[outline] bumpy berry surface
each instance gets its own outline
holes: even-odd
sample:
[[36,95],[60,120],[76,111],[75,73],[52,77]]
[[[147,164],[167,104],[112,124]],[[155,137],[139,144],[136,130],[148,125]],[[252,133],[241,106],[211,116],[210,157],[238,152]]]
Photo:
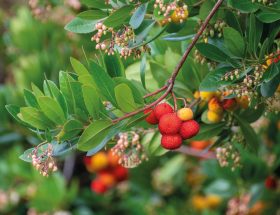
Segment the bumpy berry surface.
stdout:
[[154,112],[155,115],[158,120],[160,120],[160,118],[164,115],[169,114],[167,113],[172,113],[174,112],[172,107],[169,104],[165,103],[160,103],[162,104],[159,104],[155,107]]
[[177,134],[179,131],[182,124],[182,122],[179,118],[176,113],[171,113],[167,114],[164,114],[166,115],[162,116],[159,122],[159,126],[158,127],[161,134]]
[[181,135],[183,139],[188,139],[193,137],[196,136],[200,129],[200,127],[198,123],[194,120],[191,120],[184,122],[181,127],[180,130],[180,135]]
[[182,137],[178,134],[174,134],[176,135],[163,135],[161,139],[161,144],[163,148],[170,150],[178,149],[182,144]]
[[158,124],[159,121],[156,116],[153,110],[152,109],[148,109],[144,111],[144,114],[148,114],[149,112],[149,114],[145,119],[147,123],[148,121],[148,123],[153,125]]

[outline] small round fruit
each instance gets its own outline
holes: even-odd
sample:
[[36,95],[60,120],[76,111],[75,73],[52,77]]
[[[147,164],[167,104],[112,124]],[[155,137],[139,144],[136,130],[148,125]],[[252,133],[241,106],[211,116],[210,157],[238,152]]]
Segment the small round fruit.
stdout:
[[210,145],[211,145],[212,142],[209,140],[202,140],[198,141],[191,141],[190,144],[191,148],[197,149],[198,150],[202,150],[206,148]]
[[179,118],[180,119],[183,121],[185,121],[193,119],[193,113],[192,109],[188,108],[183,108],[177,111],[177,115]]
[[113,174],[117,181],[120,182],[128,179],[128,170],[122,166],[120,165],[119,165],[113,169]]
[[212,111],[208,111],[207,114],[207,119],[212,123],[217,123],[221,121],[223,117],[223,114],[220,114]]
[[236,101],[233,97],[232,99],[227,99],[223,100],[223,101],[222,105],[225,110],[229,110],[231,111],[235,109],[236,107]]
[[173,113],[174,111],[173,109],[169,104],[165,103],[161,103],[157,105],[154,110],[154,113],[157,119],[160,120],[160,118],[164,115],[168,114],[169,113]]
[[247,109],[249,106],[249,101],[248,96],[243,96],[239,98],[236,98],[236,101],[239,106],[244,109]]
[[176,113],[168,113],[161,117],[158,127],[161,134],[177,134],[179,131],[182,124],[182,122],[179,118]]
[[119,156],[113,154],[112,150],[110,150],[107,155],[108,159],[108,160],[110,167],[115,167],[119,165],[119,158],[120,160]]
[[150,108],[150,109],[145,110],[144,113],[144,114],[148,114],[148,115],[145,119],[147,123],[148,121],[148,123],[153,125],[158,124],[159,121],[158,120],[156,116],[155,115],[154,111]]
[[188,18],[189,13],[187,9],[187,7],[179,7],[175,9],[171,16],[171,20],[172,22],[177,24],[180,23],[181,23]]
[[114,186],[116,182],[114,175],[109,171],[107,169],[106,171],[102,171],[98,173],[97,178],[99,180],[107,187],[109,188],[110,187]]
[[194,120],[189,120],[185,122],[184,121],[180,129],[180,135],[181,135],[183,139],[189,139],[197,135],[200,129],[200,127],[198,123]]
[[273,189],[277,188],[277,183],[276,179],[272,176],[268,176],[265,181],[265,187],[269,189]]
[[99,171],[106,168],[107,167],[109,162],[108,161],[107,154],[104,152],[100,152],[91,157],[91,161],[90,168],[94,171]]
[[217,97],[213,97],[213,98],[209,100],[208,105],[209,112],[210,111],[212,111],[216,113],[221,113],[223,112],[223,108],[221,104],[220,103],[220,102]]
[[176,135],[163,135],[161,139],[161,146],[166,149],[170,150],[174,150],[179,148],[182,144],[182,137],[178,134],[174,134]]
[[108,189],[108,187],[98,179],[96,179],[92,181],[91,184],[91,190],[96,193],[98,194],[102,194],[106,192]]
[[200,211],[201,210],[207,209],[209,207],[207,203],[207,201],[205,197],[200,195],[194,195],[191,200],[192,204],[195,209]]
[[214,92],[209,92],[201,91],[200,94],[200,98],[205,101],[208,101],[216,95],[216,93]]
[[218,207],[221,203],[222,200],[219,196],[215,195],[211,194],[213,195],[210,195],[206,196],[206,200],[208,204],[209,207],[213,209]]

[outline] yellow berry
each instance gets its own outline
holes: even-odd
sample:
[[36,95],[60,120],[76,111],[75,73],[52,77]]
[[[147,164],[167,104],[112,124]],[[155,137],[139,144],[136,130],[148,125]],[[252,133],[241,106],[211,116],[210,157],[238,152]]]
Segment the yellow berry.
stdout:
[[211,194],[207,196],[206,199],[209,207],[213,209],[218,207],[221,203],[221,201],[222,201],[220,197],[216,195],[211,195]]
[[223,117],[223,114],[217,113],[213,111],[208,111],[207,113],[207,117],[210,122],[213,123],[217,123],[221,121]]
[[203,100],[208,101],[216,95],[216,93],[214,92],[209,92],[201,91],[200,94],[200,98]]
[[175,9],[171,16],[171,18],[172,22],[177,24],[180,23],[181,23],[188,18],[189,13],[187,9],[184,9],[183,7],[179,7]]
[[208,206],[207,201],[205,197],[200,195],[196,195],[192,197],[191,201],[194,208],[198,210],[203,210],[208,208]]
[[183,108],[177,111],[177,116],[183,121],[185,121],[193,119],[193,111],[189,108]]
[[90,166],[90,170],[94,171],[98,171],[103,169],[107,167],[108,163],[109,163],[107,155],[105,152],[100,152],[96,154],[97,155],[92,156]]

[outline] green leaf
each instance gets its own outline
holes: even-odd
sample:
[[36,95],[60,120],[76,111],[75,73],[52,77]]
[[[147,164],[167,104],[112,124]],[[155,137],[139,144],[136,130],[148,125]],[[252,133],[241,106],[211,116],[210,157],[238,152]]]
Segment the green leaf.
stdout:
[[127,112],[131,112],[137,108],[137,106],[135,103],[133,96],[132,91],[128,85],[123,83],[118,85],[117,85],[114,90],[115,91],[115,95],[118,105],[122,111]]
[[280,63],[274,64],[276,63],[272,63],[268,69],[264,72],[262,79],[264,82],[268,82],[270,81],[278,75],[280,71],[279,69],[280,67]]
[[255,152],[257,151],[259,144],[259,140],[257,135],[254,130],[250,125],[250,124],[236,114],[234,114],[234,116],[237,121],[244,136],[246,142],[246,146],[250,151]]
[[82,18],[80,19],[91,20],[99,20],[104,18],[107,17],[107,13],[101,10],[86,10],[88,11],[84,11],[78,14],[77,17]]
[[209,140],[211,138],[216,136],[220,134],[225,127],[226,123],[224,122],[220,122],[222,123],[210,124],[201,124],[200,126],[200,130],[196,137],[194,137],[190,140]]
[[75,99],[70,81],[74,81],[74,80],[70,75],[65,72],[61,71],[59,74],[59,77],[60,89],[65,98],[69,111],[69,113],[75,113],[76,111],[76,104]]
[[79,76],[86,75],[90,74],[89,73],[87,69],[81,62],[76,59],[72,57],[70,57],[70,61],[72,66],[74,70],[78,75]]
[[83,85],[82,88],[83,96],[86,107],[88,112],[93,118],[93,119],[97,119],[101,118],[101,112],[105,110],[101,100],[95,88],[89,85]]
[[249,47],[248,47],[252,54],[256,55],[259,42],[260,42],[263,30],[263,24],[256,19],[254,14],[252,14],[250,15],[249,24],[249,32],[248,39]]
[[140,69],[140,76],[141,82],[144,88],[146,89],[145,74],[147,61],[146,58],[147,58],[146,55],[144,55],[141,60]]
[[99,21],[97,20],[88,20],[77,17],[72,20],[65,26],[65,30],[76,33],[89,33],[94,31],[95,29],[95,24]]
[[105,1],[101,0],[81,0],[81,3],[86,5],[86,6],[98,9],[104,9],[111,8],[111,5],[110,4],[106,4]]
[[148,4],[149,3],[145,3],[145,4],[140,5],[135,11],[132,16],[129,22],[130,26],[134,29],[136,29],[140,26],[144,19],[146,12]]
[[30,91],[26,89],[24,89],[24,95],[25,103],[29,106],[36,108],[39,108],[39,106],[36,98],[34,94]]
[[58,103],[57,101],[52,98],[44,96],[45,97],[39,97],[38,100],[39,105],[44,114],[52,121],[58,125],[60,125],[64,123],[65,119],[64,113],[61,107]]
[[245,45],[243,38],[240,34],[239,32],[234,29],[230,27],[225,27],[223,31],[224,36],[224,40],[226,48],[235,56],[240,57],[244,57]]
[[259,105],[257,109],[256,110],[253,108],[248,108],[239,113],[240,118],[245,119],[247,122],[252,123],[259,119],[263,114],[264,112],[265,106],[263,105]]
[[252,3],[252,0],[228,0],[228,4],[229,4],[233,7],[243,12],[249,12],[247,13],[254,12],[258,9],[258,6],[254,3]]
[[83,125],[80,121],[73,119],[69,120],[63,125],[63,127],[57,136],[56,136],[58,141],[62,141],[69,140],[79,134],[83,129]]
[[120,58],[119,54],[109,55],[106,54],[104,57],[104,61],[106,68],[107,73],[112,77],[125,77],[125,73],[124,66],[121,59]]
[[273,96],[277,89],[280,83],[280,72],[278,75],[271,80],[267,82],[263,82],[261,85],[261,92],[262,96],[266,97],[270,97]]
[[227,72],[232,70],[232,69],[228,67],[224,67],[210,72],[206,76],[201,82],[199,87],[200,91],[209,91],[211,92],[216,91],[220,88],[224,86],[230,85],[233,81],[227,80],[229,81],[221,80],[221,79],[226,73]]
[[241,34],[243,33],[241,32],[243,32],[237,17],[236,14],[229,10],[228,12],[227,10],[226,17],[226,22],[228,25],[236,30]]
[[20,107],[19,107],[15,105],[10,104],[5,106],[10,115],[18,122],[28,127],[28,124],[21,120],[18,116],[18,115],[20,112]]
[[45,130],[49,128],[53,128],[54,126],[54,124],[45,116],[43,112],[38,110],[38,109],[31,107],[22,107],[21,109],[20,107],[20,112],[17,116],[23,121],[35,128]]
[[130,16],[130,12],[132,11],[134,7],[131,5],[126,5],[128,6],[124,6],[111,14],[103,23],[105,26],[110,27],[117,27],[121,25],[123,25],[128,22],[127,21]]
[[113,125],[111,121],[105,120],[99,120],[91,123],[84,131],[79,139],[77,148],[82,151],[87,151],[99,145],[100,142],[106,137],[110,130],[110,127]]
[[256,15],[259,20],[264,23],[271,23],[276,21],[280,19],[280,12],[273,12],[269,10],[262,10],[258,12],[257,13]]
[[211,44],[207,43],[198,43],[197,45],[196,43],[196,48],[197,48],[199,52],[207,58],[214,61],[219,62],[227,62],[227,61],[229,58],[230,57],[217,47]]
[[94,80],[97,89],[96,89],[99,94],[103,96],[108,100],[116,107],[118,107],[117,102],[115,96],[114,87],[115,89],[115,83],[111,77],[97,64],[93,61],[90,61],[90,64],[91,74]]
[[36,97],[43,96],[45,95],[43,93],[35,84],[31,83],[31,88],[33,92]]

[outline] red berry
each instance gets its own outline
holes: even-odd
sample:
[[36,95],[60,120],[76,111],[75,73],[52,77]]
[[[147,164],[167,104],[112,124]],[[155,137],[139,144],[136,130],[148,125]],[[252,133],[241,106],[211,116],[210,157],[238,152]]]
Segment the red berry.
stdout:
[[236,100],[234,99],[227,99],[223,100],[223,101],[222,105],[225,110],[233,110],[234,109],[236,104]]
[[174,134],[176,135],[163,135],[161,139],[161,144],[163,148],[170,150],[178,149],[182,144],[182,137],[178,134]]
[[155,115],[154,111],[150,108],[146,110],[145,109],[144,114],[146,114],[150,113],[145,119],[148,123],[153,125],[158,124],[159,121],[158,120]]
[[92,181],[91,184],[91,190],[96,193],[98,194],[102,194],[106,192],[108,188],[107,187],[101,180],[97,179],[96,179]]
[[113,170],[113,174],[116,179],[116,180],[120,182],[121,181],[127,180],[128,176],[128,170],[122,166],[118,165],[120,166],[115,167]]
[[277,183],[276,179],[272,176],[268,176],[265,181],[265,184],[266,188],[270,189],[274,189],[277,188]]
[[158,127],[161,134],[177,134],[179,131],[182,124],[182,122],[179,117],[178,117],[176,113],[168,113],[161,117]]
[[194,120],[189,120],[185,122],[184,122],[181,127],[180,132],[181,135],[183,139],[188,139],[193,137],[196,136],[200,129],[200,127],[198,123]]
[[159,104],[155,107],[154,112],[155,115],[158,120],[164,115],[169,113],[173,113],[174,112],[173,108],[168,104],[166,103],[162,103],[160,104]]

